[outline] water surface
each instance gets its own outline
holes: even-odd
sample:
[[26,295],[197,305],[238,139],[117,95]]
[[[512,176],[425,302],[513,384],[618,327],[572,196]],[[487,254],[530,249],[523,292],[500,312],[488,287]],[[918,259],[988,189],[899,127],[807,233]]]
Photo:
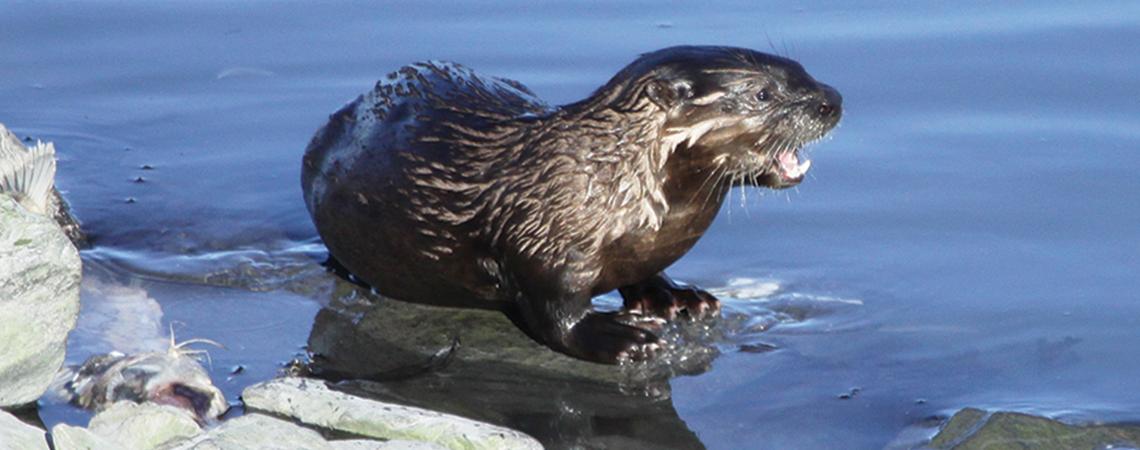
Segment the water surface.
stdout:
[[[93,237],[94,248],[83,253],[89,279],[133,289],[160,304],[159,336],[173,323],[178,336],[211,338],[228,346],[211,350],[213,375],[230,398],[301,352],[320,302],[300,281],[323,280],[321,249],[300,197],[299,160],[308,138],[330,113],[400,65],[421,59],[450,59],[487,73],[518,79],[551,103],[568,103],[588,94],[639,53],[675,44],[727,44],[790,55],[845,96],[846,117],[830,139],[813,147],[810,178],[791,192],[736,191],[703,241],[670,271],[678,278],[711,287],[758,286],[736,304],[764,327],[733,329],[709,373],[672,380],[672,407],[697,440],[683,446],[714,448],[884,448],[906,428],[966,406],[1022,411],[1070,420],[1140,421],[1140,309],[1136,259],[1140,254],[1140,55],[1140,4],[1125,2],[994,4],[987,2],[712,2],[696,4],[475,2],[347,3],[333,6],[298,3],[3,3],[0,14],[0,120],[20,135],[56,142],[61,157],[58,183]],[[106,349],[113,301],[89,288],[69,362]],[[48,423],[85,420],[65,406],[51,405],[41,411]],[[535,430],[547,443],[571,445]]]

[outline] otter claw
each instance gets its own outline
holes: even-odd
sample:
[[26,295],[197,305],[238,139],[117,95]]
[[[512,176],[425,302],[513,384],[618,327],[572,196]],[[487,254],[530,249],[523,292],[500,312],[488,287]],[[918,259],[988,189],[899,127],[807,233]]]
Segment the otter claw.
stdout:
[[618,358],[618,362],[637,362],[651,360],[656,358],[662,347],[659,341],[643,345],[640,348],[633,352],[625,351],[620,352]]
[[625,287],[620,290],[624,300],[626,311],[632,314],[653,315],[666,320],[672,320],[684,316],[691,320],[701,320],[718,316],[720,312],[720,301],[707,292],[694,287],[677,285],[662,275],[651,279],[639,284]]

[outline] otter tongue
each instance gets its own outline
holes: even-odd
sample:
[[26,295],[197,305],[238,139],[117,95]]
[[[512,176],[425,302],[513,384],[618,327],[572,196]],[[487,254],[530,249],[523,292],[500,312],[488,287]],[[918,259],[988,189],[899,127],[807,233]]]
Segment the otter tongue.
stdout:
[[795,151],[782,152],[778,157],[778,163],[784,179],[796,179],[801,178],[807,172],[811,165],[811,160],[805,160],[802,164],[799,162]]

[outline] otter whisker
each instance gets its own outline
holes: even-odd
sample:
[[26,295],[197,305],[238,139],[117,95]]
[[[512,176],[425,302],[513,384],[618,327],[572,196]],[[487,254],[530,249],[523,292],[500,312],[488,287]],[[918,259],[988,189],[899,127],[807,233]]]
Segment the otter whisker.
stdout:
[[697,189],[695,189],[689,199],[695,199],[695,196],[704,191],[705,187],[708,185],[709,181],[713,179],[717,174],[719,169],[724,166],[724,158],[717,158],[719,159],[714,161],[716,165],[709,170],[709,173],[704,179]]
[[746,209],[747,201],[747,196],[745,178],[745,173],[741,173],[739,180],[739,187],[741,194],[741,207],[745,212],[747,217],[747,207]]
[[716,168],[716,172],[717,174],[711,185],[705,192],[704,197],[700,203],[703,206],[707,206],[713,201],[715,196],[719,195],[723,195],[722,187],[728,174],[727,167],[722,165]]
[[700,202],[702,206],[708,206],[713,199],[715,195],[722,195],[720,192],[725,180],[729,176],[730,168],[723,160],[713,169],[716,176],[710,187],[706,192],[703,200]]
[[726,203],[729,205],[727,209],[728,217],[731,222],[732,216],[732,209],[733,201],[732,197],[736,178],[738,175],[736,171],[732,171],[728,180],[727,187],[727,199]]

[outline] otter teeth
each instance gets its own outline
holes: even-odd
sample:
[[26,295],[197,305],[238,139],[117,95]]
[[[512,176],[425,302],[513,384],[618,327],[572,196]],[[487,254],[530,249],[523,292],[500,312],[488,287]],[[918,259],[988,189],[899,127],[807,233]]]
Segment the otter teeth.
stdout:
[[812,161],[810,160],[806,160],[801,164],[799,165],[798,169],[798,173],[795,177],[802,177],[809,169],[811,165]]
[[811,160],[806,160],[802,163],[799,162],[795,151],[782,152],[778,157],[778,164],[784,178],[793,180],[801,178],[807,172],[811,165]]

